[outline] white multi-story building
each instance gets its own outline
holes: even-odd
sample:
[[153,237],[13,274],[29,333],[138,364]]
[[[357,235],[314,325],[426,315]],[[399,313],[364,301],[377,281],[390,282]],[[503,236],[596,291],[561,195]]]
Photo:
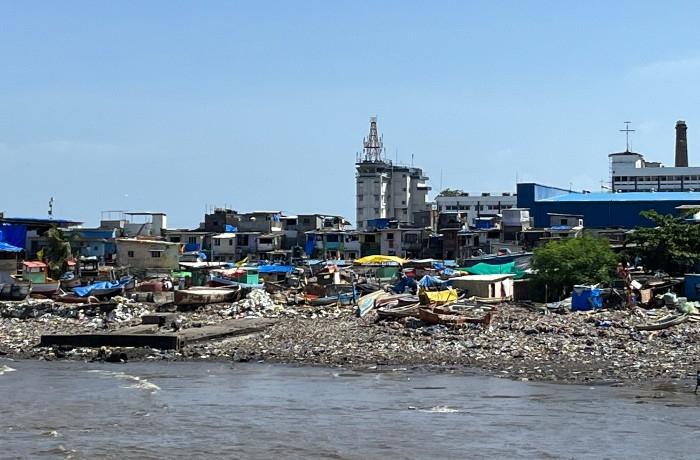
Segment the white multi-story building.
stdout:
[[464,192],[454,194],[448,196],[438,195],[435,199],[438,212],[459,212],[464,222],[474,226],[474,220],[479,217],[488,217],[501,214],[504,209],[514,208],[517,204],[517,198],[516,194],[506,193],[497,194],[485,193],[472,194]]
[[688,161],[686,127],[685,121],[678,121],[676,125],[676,135],[675,166],[667,167],[658,162],[650,162],[645,160],[642,154],[627,150],[623,152],[609,154],[611,178],[611,190],[615,192],[646,192],[653,191],[657,192],[672,191],[700,191],[700,167],[688,167]]
[[363,140],[364,147],[362,156],[357,158],[356,169],[356,220],[358,229],[366,229],[370,220],[387,218],[400,220],[400,222],[413,223],[414,219],[414,213],[429,209],[426,201],[428,192],[431,188],[426,184],[429,178],[424,175],[421,168],[394,164],[384,156],[383,140],[378,134],[376,117],[371,117],[370,122],[370,129],[369,136]]

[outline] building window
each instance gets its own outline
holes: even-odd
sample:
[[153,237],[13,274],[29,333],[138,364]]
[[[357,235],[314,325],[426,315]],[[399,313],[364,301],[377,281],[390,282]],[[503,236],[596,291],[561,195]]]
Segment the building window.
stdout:
[[218,239],[214,239],[214,246],[220,246],[220,239],[216,238]]
[[191,244],[196,244],[197,242],[197,238],[192,236],[191,235],[188,239],[188,243]]
[[392,233],[387,233],[387,240],[393,240],[394,238],[394,234]]
[[172,242],[176,242],[177,243],[181,242],[181,237],[177,236],[174,236],[170,238],[171,243]]
[[135,255],[134,256],[134,251],[129,250],[127,254],[129,258],[133,258]]
[[232,238],[228,240],[228,244],[229,246],[233,246],[233,240]]
[[152,258],[160,258],[161,256],[161,251],[150,251],[150,254]]

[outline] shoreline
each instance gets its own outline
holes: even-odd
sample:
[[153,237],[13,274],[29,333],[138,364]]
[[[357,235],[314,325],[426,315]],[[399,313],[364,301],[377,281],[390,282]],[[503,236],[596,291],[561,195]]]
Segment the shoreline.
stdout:
[[[90,310],[90,306],[60,305],[47,301],[31,305],[30,317],[17,318],[16,305],[0,304],[0,357],[13,359],[78,360],[88,361],[123,352],[129,361],[170,360],[179,361],[261,362],[275,364],[321,366],[355,369],[409,367],[441,372],[457,369],[474,371],[497,377],[538,382],[605,385],[676,381],[694,382],[696,370],[700,367],[700,327],[695,323],[686,323],[659,331],[637,331],[633,325],[648,321],[647,312],[600,310],[588,313],[542,314],[517,305],[507,304],[499,306],[490,326],[473,325],[464,327],[428,326],[413,318],[396,321],[379,321],[373,311],[364,318],[356,318],[349,307],[283,307],[255,314],[279,319],[264,331],[238,337],[231,337],[188,344],[177,351],[164,351],[146,348],[112,348],[108,349],[59,347],[35,348],[42,333],[71,333],[88,332],[105,327],[105,315]],[[232,318],[228,305],[209,305],[193,311],[177,313],[182,328],[195,327]],[[106,324],[111,332],[137,324],[142,313],[155,311],[157,306],[124,301]]]

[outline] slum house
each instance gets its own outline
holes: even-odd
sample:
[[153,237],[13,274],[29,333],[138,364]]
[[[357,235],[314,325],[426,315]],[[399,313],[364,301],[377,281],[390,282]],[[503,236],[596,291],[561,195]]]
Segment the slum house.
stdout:
[[285,235],[283,245],[284,249],[291,249],[295,246],[305,247],[306,242],[306,233],[311,231],[322,230],[344,230],[350,223],[341,216],[332,216],[320,214],[301,214],[294,216],[284,216],[281,218],[283,230]]
[[358,233],[341,230],[319,230],[315,231],[306,232],[307,240],[305,247],[305,251],[308,256],[312,258],[330,260],[353,260],[360,257],[361,247]]
[[514,279],[514,275],[510,274],[493,274],[491,275],[470,275],[453,278],[451,280],[454,287],[466,292],[468,297],[474,296],[480,299],[491,301],[505,301],[513,299]]
[[0,232],[2,235],[0,242],[4,242],[24,249],[26,258],[36,258],[38,251],[46,247],[48,241],[46,234],[50,228],[55,227],[64,230],[70,227],[81,225],[81,222],[63,219],[19,218],[3,217],[0,221]]
[[85,228],[67,229],[65,233],[71,245],[72,252],[75,257],[94,257],[99,262],[105,264],[114,264],[116,261],[116,247],[115,240],[118,236],[117,229]]
[[206,231],[183,229],[168,229],[164,231],[164,236],[166,240],[175,243],[179,243],[183,245],[183,252],[209,252],[211,249],[211,239],[212,233]]
[[236,255],[236,232],[232,232],[228,233],[223,233],[212,235],[212,256],[211,260],[215,262],[234,262],[237,260]]
[[148,237],[159,238],[163,236],[167,226],[167,215],[162,212],[137,211],[131,212],[119,210],[117,211],[103,211],[101,216],[100,229],[116,229],[119,237]]
[[230,233],[238,230],[239,223],[241,219],[241,215],[237,211],[226,208],[215,208],[212,213],[205,214],[204,222],[201,226],[200,224],[201,230],[212,233]]
[[584,227],[583,220],[583,215],[575,214],[549,213],[550,221],[549,231],[551,239],[560,239],[582,237]]
[[280,211],[255,211],[248,213],[244,213],[240,215],[240,220],[238,226],[237,231],[242,232],[256,232],[263,233],[282,232],[283,230],[281,220],[282,216]]
[[116,239],[117,253],[117,261],[120,266],[128,266],[131,272],[140,276],[156,274],[168,274],[179,267],[179,258],[181,250],[181,244],[166,241],[149,239],[123,238]]
[[258,260],[270,260],[271,256],[271,253],[276,253],[282,249],[282,241],[285,234],[281,231],[259,234],[257,240],[256,255]]
[[249,232],[240,231],[236,232],[235,250],[236,259],[240,260],[246,257],[257,260],[257,250],[258,248],[257,239],[263,233],[259,232]]
[[466,224],[462,219],[461,214],[456,212],[440,212],[438,219],[438,232],[442,237],[442,253],[440,258],[446,260],[455,260],[460,252],[458,234],[459,232],[469,230]]
[[376,231],[380,239],[380,253],[383,255],[389,255],[398,256],[404,258],[419,258],[423,257],[423,251],[424,243],[429,233],[426,229],[422,228],[400,227],[383,229]]
[[359,244],[360,244],[360,256],[362,257],[372,255],[377,255],[381,254],[381,250],[380,239],[378,233],[374,231],[364,231],[362,232],[357,232]]
[[501,242],[517,242],[521,240],[521,234],[532,227],[532,223],[528,209],[520,208],[511,208],[502,210],[501,231]]

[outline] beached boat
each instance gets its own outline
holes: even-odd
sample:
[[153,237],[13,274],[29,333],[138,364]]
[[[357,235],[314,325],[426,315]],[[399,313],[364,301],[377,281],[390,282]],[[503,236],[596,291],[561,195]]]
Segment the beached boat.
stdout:
[[184,290],[176,290],[174,293],[174,301],[176,305],[201,305],[217,303],[225,303],[233,301],[240,288],[214,288],[200,287],[198,288],[192,288]]
[[357,308],[356,310],[357,316],[362,317],[365,315],[375,307],[375,303],[377,299],[382,297],[382,296],[386,295],[386,291],[379,290],[361,297],[359,298]]
[[25,261],[22,263],[23,269],[22,275],[14,274],[10,276],[19,284],[31,283],[31,293],[49,296],[56,294],[60,286],[60,281],[48,277],[46,264],[40,261]]
[[395,301],[395,303],[391,303],[378,308],[377,307],[377,312],[380,319],[395,319],[409,317],[418,317],[418,309],[421,303],[417,302],[410,304],[401,304],[400,301]]
[[19,283],[15,284],[11,283],[0,283],[0,300],[15,301],[19,301],[23,300],[30,294],[31,290],[31,285],[28,283]]
[[641,331],[652,331],[665,329],[682,323],[689,319],[689,315],[685,313],[677,315],[669,315],[664,317],[660,319],[654,323],[643,325],[638,325],[634,328]]

